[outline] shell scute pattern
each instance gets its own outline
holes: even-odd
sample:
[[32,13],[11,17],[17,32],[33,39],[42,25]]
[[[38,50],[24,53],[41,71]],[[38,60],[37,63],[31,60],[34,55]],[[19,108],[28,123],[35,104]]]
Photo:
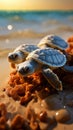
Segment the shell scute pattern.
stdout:
[[[45,60],[48,64],[49,62],[49,65],[56,67],[59,67],[63,65],[64,63],[65,65],[66,60],[65,56],[63,54],[59,53],[58,53],[55,51],[49,51],[51,52],[49,57],[48,54],[46,57],[45,55]],[[42,60],[44,60],[43,58]],[[54,52],[54,53],[53,54],[53,52]]]
[[48,35],[43,38],[39,43],[39,46],[45,45],[55,48],[53,47],[58,47],[60,49],[64,50],[68,48],[69,46],[67,42],[63,39],[60,37],[53,34],[52,35]]
[[53,63],[57,64],[58,66],[58,59],[56,59],[56,55],[53,55],[52,60],[53,58]]
[[57,36],[52,36],[51,39],[52,37],[51,41],[55,44],[60,46],[61,47],[66,49],[67,47],[68,49],[68,45],[67,42],[66,42],[61,38]]
[[55,49],[51,48],[48,48],[44,49],[38,49],[35,51],[29,54],[29,57],[28,55],[27,60],[31,58],[35,59],[36,60],[40,63],[48,65],[52,67],[59,67],[63,66],[66,62],[66,58],[64,54],[63,54],[59,51]]
[[49,62],[52,64],[53,64],[53,60],[52,60],[51,56],[49,56],[47,57]]
[[57,59],[57,62],[55,63],[59,64],[63,62],[64,61],[64,57],[60,54],[56,55],[55,54],[55,58]]
[[26,52],[26,47],[28,47],[28,45],[24,44],[19,46],[15,49],[15,51],[13,52],[19,51]]
[[38,47],[34,45],[28,46],[30,45],[26,46],[25,50],[26,48],[26,51],[31,52],[34,50],[38,49]]
[[34,45],[29,45],[31,46],[24,44],[22,45],[20,45],[15,51],[19,50],[25,53],[28,53],[33,51],[34,50],[38,49],[38,47]]

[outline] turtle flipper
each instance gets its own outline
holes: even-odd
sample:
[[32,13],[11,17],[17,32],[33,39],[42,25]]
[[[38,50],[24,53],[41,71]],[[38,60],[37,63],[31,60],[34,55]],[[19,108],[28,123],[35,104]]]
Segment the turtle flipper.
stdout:
[[59,91],[62,91],[63,90],[62,83],[59,79],[57,75],[54,73],[53,72],[53,71],[48,68],[47,69],[43,69],[42,72],[44,76],[47,80],[52,86],[54,88]]
[[62,68],[67,72],[73,73],[73,66],[70,66],[66,64],[66,66],[65,64]]

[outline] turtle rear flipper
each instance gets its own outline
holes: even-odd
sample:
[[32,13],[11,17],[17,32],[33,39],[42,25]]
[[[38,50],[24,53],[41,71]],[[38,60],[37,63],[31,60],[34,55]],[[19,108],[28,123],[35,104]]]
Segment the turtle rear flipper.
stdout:
[[70,66],[66,64],[66,65],[63,66],[62,69],[67,72],[72,73],[73,73],[73,66]]
[[53,71],[48,68],[47,69],[43,69],[42,72],[44,76],[51,85],[52,87],[59,91],[62,91],[63,90],[62,83],[59,79],[57,75],[54,73],[53,72]]

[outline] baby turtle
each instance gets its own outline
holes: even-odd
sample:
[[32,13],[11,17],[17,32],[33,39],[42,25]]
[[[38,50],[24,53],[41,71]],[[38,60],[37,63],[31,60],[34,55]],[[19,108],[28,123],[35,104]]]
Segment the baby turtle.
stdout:
[[29,75],[37,71],[41,71],[42,72],[44,76],[47,80],[52,86],[54,88],[57,90],[61,90],[63,89],[62,84],[63,83],[59,80],[58,76],[51,70],[58,68],[59,67],[63,67],[66,63],[66,57],[63,53],[56,49],[50,48],[45,48],[43,49],[38,49],[30,53],[29,54],[26,58],[26,61],[17,65],[17,70],[19,73],[20,74],[24,77]]
[[[43,48],[48,47],[56,48],[60,49],[64,51],[68,46],[68,44],[61,38],[57,36],[53,35],[49,35],[45,37],[44,37],[37,46],[33,45],[29,45],[23,44],[19,46],[12,52],[8,54],[8,60],[11,64],[12,68],[15,68],[15,64],[18,64],[24,61],[25,61],[26,58],[29,53],[39,48]],[[70,55],[69,58],[70,60]]]
[[[67,59],[67,63],[70,63],[72,61],[73,57],[73,56],[68,53],[65,51],[69,46],[69,44],[62,38],[56,35],[52,34],[50,35],[48,35],[43,38],[42,39],[38,44],[38,47],[41,48],[45,48],[49,47],[60,50],[60,51],[66,55]],[[72,69],[73,66],[71,68],[67,66],[67,68],[65,65],[66,69],[69,69],[70,71],[73,70],[73,67]]]
[[8,60],[11,64],[12,68],[15,68],[15,64],[18,64],[24,61],[25,61],[26,58],[28,54],[34,50],[38,49],[39,48],[35,45],[29,45],[23,44],[19,46],[14,50],[14,51],[8,54]]
[[49,47],[56,48],[62,50],[63,50],[67,49],[69,45],[68,45],[66,41],[60,37],[53,34],[45,36],[40,42],[39,41],[38,47],[42,48]]

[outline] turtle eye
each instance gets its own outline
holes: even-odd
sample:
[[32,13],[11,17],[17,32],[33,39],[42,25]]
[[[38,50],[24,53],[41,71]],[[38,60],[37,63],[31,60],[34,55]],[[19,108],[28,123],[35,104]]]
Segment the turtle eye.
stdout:
[[27,74],[29,71],[29,67],[26,66],[25,68],[23,67],[19,69],[18,70],[19,73],[23,75]]
[[14,58],[17,58],[19,56],[16,54],[14,54]]
[[13,60],[13,59],[17,58],[18,55],[16,54],[10,54],[9,53],[8,58]]
[[28,72],[29,71],[29,67],[27,65],[25,68],[25,72]]

